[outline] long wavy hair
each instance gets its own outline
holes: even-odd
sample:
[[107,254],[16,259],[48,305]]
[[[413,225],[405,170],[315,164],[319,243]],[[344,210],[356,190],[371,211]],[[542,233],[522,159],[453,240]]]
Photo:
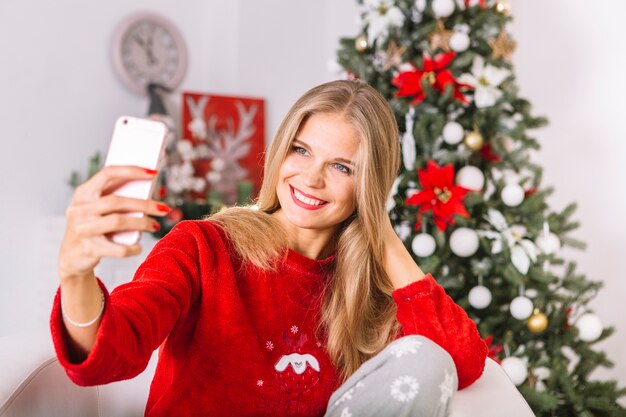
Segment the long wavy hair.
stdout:
[[355,169],[356,211],[340,226],[336,242],[336,264],[323,295],[320,329],[327,337],[327,350],[332,361],[345,381],[364,362],[379,352],[398,334],[399,328],[396,318],[396,307],[391,297],[393,287],[384,270],[383,224],[387,215],[386,201],[398,171],[400,160],[399,135],[395,118],[387,101],[373,88],[364,82],[356,80],[340,80],[326,83],[313,88],[307,92],[293,105],[284,118],[266,155],[263,183],[254,210],[249,207],[234,207],[213,215],[210,220],[222,226],[228,235],[238,256],[260,268],[274,270],[282,256],[286,256],[286,234],[276,219],[270,215],[281,207],[276,192],[279,170],[288,153],[299,130],[312,115],[320,113],[338,114],[356,130],[360,140]]

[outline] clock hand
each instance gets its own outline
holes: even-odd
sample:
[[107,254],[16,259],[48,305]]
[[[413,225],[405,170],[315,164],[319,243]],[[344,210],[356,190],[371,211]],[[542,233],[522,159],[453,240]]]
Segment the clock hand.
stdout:
[[156,65],[158,64],[158,60],[155,56],[152,51],[152,49],[147,49],[147,54],[148,60],[150,65]]
[[147,41],[143,39],[138,35],[134,35],[133,38],[144,50],[147,56],[148,62],[150,65],[154,65],[158,64],[158,61],[154,55],[152,48],[152,37],[148,37]]
[[150,65],[154,65],[158,64],[158,61],[153,52],[153,42],[155,29],[153,26],[150,34],[147,38],[146,52],[148,57],[149,63]]
[[134,35],[133,38],[141,47],[145,49],[146,47],[146,45],[143,39],[137,35]]
[[153,26],[151,29],[150,35],[147,38],[147,43],[149,48],[152,48],[154,36],[155,30]]

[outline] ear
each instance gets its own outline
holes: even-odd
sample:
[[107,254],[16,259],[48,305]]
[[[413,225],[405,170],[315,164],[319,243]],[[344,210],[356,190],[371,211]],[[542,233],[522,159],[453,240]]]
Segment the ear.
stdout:
[[306,361],[312,368],[318,372],[320,372],[320,366],[318,361],[313,355],[309,354],[302,355]]
[[289,357],[284,355],[281,358],[275,365],[275,370],[277,370],[279,372],[283,372],[287,367],[290,363]]

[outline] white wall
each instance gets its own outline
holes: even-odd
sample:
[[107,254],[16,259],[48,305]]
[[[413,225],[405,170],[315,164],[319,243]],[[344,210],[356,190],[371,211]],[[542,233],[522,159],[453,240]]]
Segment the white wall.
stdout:
[[568,251],[568,258],[578,262],[578,270],[590,279],[602,281],[605,285],[591,305],[605,325],[615,325],[617,333],[598,345],[617,364],[613,370],[599,370],[596,376],[618,378],[622,386],[626,385],[626,326],[624,322],[626,289],[622,263],[626,258],[626,200],[624,167],[626,163],[626,131],[624,98],[626,94],[626,57],[623,53],[626,30],[621,18],[626,12],[626,3],[604,0],[591,3],[583,0],[517,1],[513,4],[515,16],[513,29],[518,45],[514,58],[521,94],[532,102],[536,114],[547,116],[551,122],[549,127],[534,132],[543,147],[535,158],[544,168],[544,184],[556,186],[555,194],[548,200],[553,208],[561,209],[574,200],[580,205],[574,218],[583,225],[572,235],[588,243],[587,251]]
[[[190,60],[188,73],[180,89],[186,90],[262,97],[266,99],[266,136],[269,141],[287,107],[307,89],[330,78],[326,63],[334,54],[337,38],[355,33],[356,27],[352,1],[335,6],[331,0],[321,2],[264,0],[250,1],[188,0],[184,2],[169,0],[115,0],[97,4],[74,0],[50,2],[30,0],[2,0],[0,4],[0,118],[3,150],[0,154],[1,207],[0,230],[4,238],[0,240],[0,335],[26,328],[45,326],[52,296],[57,284],[56,258],[63,213],[72,193],[65,183],[72,170],[85,171],[88,158],[97,150],[106,151],[114,120],[121,114],[144,115],[148,104],[146,99],[128,92],[114,75],[110,58],[111,37],[118,22],[131,12],[149,10],[165,15],[179,27],[188,45]],[[117,269],[115,277],[109,277],[110,282],[118,282],[136,262],[111,262],[104,264]]]
[[[0,335],[29,327],[44,327],[50,301],[56,285],[56,248],[51,242],[58,240],[59,220],[71,194],[64,183],[72,170],[84,171],[88,157],[98,150],[105,152],[114,119],[121,113],[144,115],[148,101],[127,92],[113,74],[108,52],[113,28],[125,15],[137,10],[152,10],[168,16],[182,30],[190,52],[190,68],[181,89],[267,98],[267,137],[269,141],[287,107],[307,88],[333,77],[326,72],[326,62],[333,57],[339,36],[355,34],[356,0],[305,1],[301,0],[188,0],[182,3],[171,0],[113,0],[99,4],[73,0],[42,1],[26,0],[5,0],[0,2],[0,115],[1,136],[0,175]],[[626,281],[621,276],[620,256],[625,254],[620,239],[626,236],[626,197],[623,191],[621,166],[626,164],[626,144],[621,115],[626,84],[623,79],[624,57],[618,53],[626,32],[619,19],[626,11],[626,4],[604,0],[592,4],[584,0],[514,1],[514,32],[519,45],[514,59],[522,94],[531,100],[537,113],[550,117],[551,126],[535,133],[544,146],[537,158],[545,168],[545,183],[557,187],[551,204],[560,209],[573,199],[581,204],[577,216],[584,226],[575,235],[590,244],[586,252],[572,252],[582,271],[606,284],[593,305],[606,324],[617,325],[618,333],[601,345],[618,364],[608,375],[626,382],[626,359],[619,348],[626,344],[626,326],[619,319],[624,313],[621,300],[626,294]],[[131,271],[133,263],[119,264]]]

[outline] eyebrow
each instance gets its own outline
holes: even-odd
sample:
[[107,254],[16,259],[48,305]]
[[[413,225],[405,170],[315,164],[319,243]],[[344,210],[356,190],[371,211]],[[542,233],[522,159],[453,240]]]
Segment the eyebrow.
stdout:
[[[337,161],[350,165],[355,166],[353,162],[349,160],[344,158],[339,157],[337,158],[333,158]],[[293,144],[297,144],[302,145],[308,149],[310,149],[310,146],[306,143],[299,139],[295,138],[292,143]]]

